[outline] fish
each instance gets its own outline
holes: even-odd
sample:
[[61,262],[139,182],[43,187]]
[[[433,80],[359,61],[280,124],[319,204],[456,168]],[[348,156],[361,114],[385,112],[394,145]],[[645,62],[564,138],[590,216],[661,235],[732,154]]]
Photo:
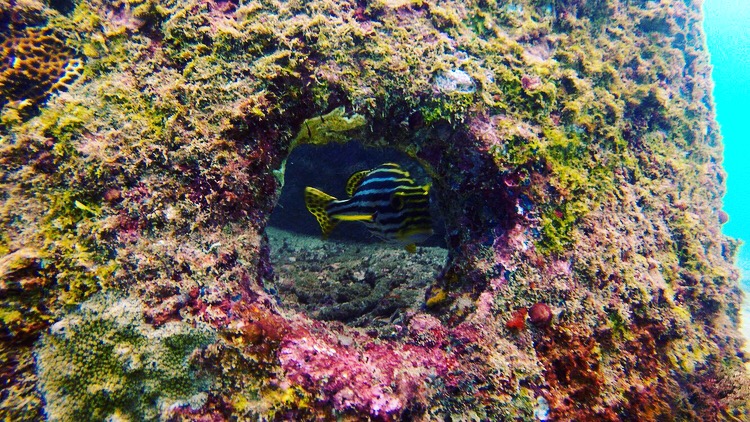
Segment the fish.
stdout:
[[388,243],[396,243],[405,246],[407,251],[412,252],[416,251],[416,244],[424,241],[433,234],[432,221],[429,209],[429,198],[430,184],[418,185],[399,164],[388,162],[373,169],[359,171],[350,176],[346,184],[347,199],[338,199],[311,186],[305,188],[305,203],[308,210],[318,221],[324,239],[329,236],[338,223],[350,221],[363,223],[372,235]]

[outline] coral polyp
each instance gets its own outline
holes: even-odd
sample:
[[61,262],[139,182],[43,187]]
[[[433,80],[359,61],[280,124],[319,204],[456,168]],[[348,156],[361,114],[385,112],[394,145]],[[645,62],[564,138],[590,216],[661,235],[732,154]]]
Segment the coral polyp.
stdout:
[[[721,234],[722,149],[712,101],[699,2],[603,1],[273,1],[158,0],[49,2],[0,0],[3,54],[0,66],[0,299],[0,418],[11,420],[65,419],[288,420],[370,419],[377,420],[748,420],[750,384],[738,326],[741,295],[732,261],[739,243]],[[446,251],[439,256],[417,250],[407,264],[428,276],[411,279],[398,264],[408,262],[401,254],[345,246],[271,248],[266,230],[282,188],[295,183],[284,176],[293,149],[351,140],[370,148],[394,148],[424,169],[433,203],[444,221]],[[294,275],[296,260],[307,269],[308,279]]]

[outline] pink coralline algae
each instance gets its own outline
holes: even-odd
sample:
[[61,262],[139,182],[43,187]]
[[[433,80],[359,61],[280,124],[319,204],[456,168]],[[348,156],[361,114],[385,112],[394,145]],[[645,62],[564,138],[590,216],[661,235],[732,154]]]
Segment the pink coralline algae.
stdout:
[[378,344],[361,335],[356,337],[357,347],[345,347],[303,329],[282,342],[279,351],[279,359],[289,381],[311,391],[319,391],[332,407],[341,412],[354,411],[383,420],[397,419],[406,408],[427,405],[418,398],[424,397],[424,390],[432,388],[429,380],[448,384],[449,380],[443,379],[457,363],[442,350],[411,345]]
[[548,305],[541,303],[537,303],[532,306],[528,309],[529,321],[536,326],[543,327],[549,325],[552,319],[552,313]]
[[411,344],[433,348],[435,347],[444,348],[452,337],[448,337],[450,333],[440,320],[430,315],[424,314],[417,314],[409,321],[408,331]]

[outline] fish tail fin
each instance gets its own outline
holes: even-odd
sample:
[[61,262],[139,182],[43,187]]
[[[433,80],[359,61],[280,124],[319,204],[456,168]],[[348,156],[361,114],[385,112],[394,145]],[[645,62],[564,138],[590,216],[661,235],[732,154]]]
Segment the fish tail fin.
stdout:
[[305,203],[308,210],[310,212],[315,216],[321,228],[323,238],[327,238],[336,226],[337,221],[332,219],[326,209],[327,205],[336,200],[336,198],[312,187],[305,187]]

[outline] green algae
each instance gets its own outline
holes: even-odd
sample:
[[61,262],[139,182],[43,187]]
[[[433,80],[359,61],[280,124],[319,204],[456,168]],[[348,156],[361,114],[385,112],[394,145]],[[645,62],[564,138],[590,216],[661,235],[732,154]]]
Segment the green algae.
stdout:
[[350,131],[363,127],[366,123],[364,116],[355,113],[348,115],[343,107],[340,107],[327,114],[308,119],[303,122],[299,132],[292,142],[291,148],[303,144],[320,145],[330,143],[342,143],[351,139]]
[[476,100],[474,94],[457,92],[448,94],[441,97],[437,97],[420,106],[421,113],[424,119],[425,124],[430,125],[443,122],[447,122],[451,124],[459,124],[465,121],[466,117]]
[[157,329],[144,324],[141,305],[137,300],[101,295],[89,299],[75,312],[55,323],[47,334],[43,336],[36,350],[37,365],[41,388],[47,402],[46,412],[49,420],[104,420],[114,417],[124,417],[142,420],[157,420],[172,405],[199,406],[206,397],[201,395],[209,386],[209,379],[198,375],[190,362],[193,352],[213,342],[214,335],[204,328],[200,329],[174,322]]

